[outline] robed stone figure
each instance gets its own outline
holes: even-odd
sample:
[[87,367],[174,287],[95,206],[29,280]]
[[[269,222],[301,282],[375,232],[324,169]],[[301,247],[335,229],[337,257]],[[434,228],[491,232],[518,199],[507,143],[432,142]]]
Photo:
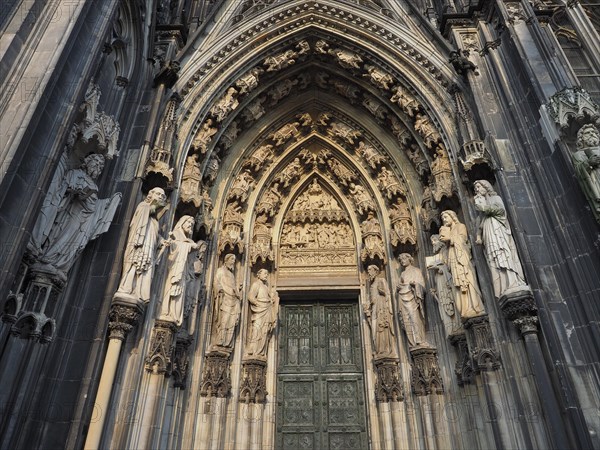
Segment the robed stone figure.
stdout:
[[400,276],[400,283],[397,288],[399,303],[400,315],[410,348],[425,346],[429,346],[426,339],[424,306],[426,287],[422,271],[413,265],[413,257],[407,253],[403,253],[399,256],[399,260],[403,269]]
[[129,226],[129,232],[123,262],[121,281],[115,297],[119,297],[146,303],[150,300],[150,291],[153,273],[156,262],[156,252],[163,241],[159,234],[159,225],[157,215],[162,211],[166,204],[166,195],[162,188],[152,188],[147,196],[137,207]]
[[258,279],[251,286],[248,296],[248,300],[250,308],[250,322],[245,351],[247,357],[253,358],[254,357],[264,358],[266,357],[269,340],[277,320],[279,298],[276,291],[271,288],[268,281],[269,273],[267,269],[260,269],[257,273]]
[[170,321],[178,326],[182,325],[188,290],[192,290],[195,278],[194,269],[194,257],[192,253],[200,247],[191,239],[195,221],[192,216],[185,215],[179,219],[170,235],[164,248],[168,253],[166,274],[159,320]]
[[388,284],[385,278],[378,277],[380,270],[376,265],[370,265],[367,269],[370,284],[369,289],[369,302],[365,307],[365,313],[371,330],[375,356],[375,358],[398,358],[396,347],[394,327],[394,319],[391,295]]
[[234,270],[236,259],[235,254],[226,254],[223,265],[217,269],[215,277],[214,291],[215,295],[215,317],[214,326],[212,334],[212,349],[217,351],[221,350],[230,351],[233,346],[234,335],[235,329],[239,321],[241,306],[241,296],[235,279]]
[[108,199],[99,199],[96,181],[104,167],[105,160],[102,154],[89,154],[79,168],[66,171],[66,157],[62,158],[46,197],[39,217],[34,228],[29,245],[29,252],[36,258],[37,262],[53,268],[59,277],[66,279],[68,273],[75,261],[90,241],[107,231],[111,223],[122,195],[118,192]]

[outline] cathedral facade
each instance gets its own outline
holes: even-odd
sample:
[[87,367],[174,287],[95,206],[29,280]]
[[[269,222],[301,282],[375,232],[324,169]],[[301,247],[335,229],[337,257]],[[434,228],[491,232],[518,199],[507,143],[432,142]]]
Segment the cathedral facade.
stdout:
[[0,97],[1,158],[0,223],[0,448],[150,449],[369,449],[600,448],[600,415],[600,10],[592,1],[528,0],[247,0],[118,0],[34,2],[9,1],[0,17],[3,88]]

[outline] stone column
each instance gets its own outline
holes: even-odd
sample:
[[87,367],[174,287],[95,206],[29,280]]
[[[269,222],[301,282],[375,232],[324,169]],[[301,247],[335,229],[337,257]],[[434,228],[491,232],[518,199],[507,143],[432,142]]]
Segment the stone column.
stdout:
[[549,423],[549,431],[552,438],[553,448],[560,449],[571,447],[566,432],[560,406],[553,388],[540,345],[538,337],[538,323],[537,308],[531,291],[527,291],[511,296],[505,296],[500,299],[500,307],[505,317],[515,325],[523,338],[530,365],[534,374],[541,404]]
[[115,298],[111,307],[109,314],[109,343],[100,379],[99,387],[96,396],[94,407],[99,412],[97,421],[91,422],[84,447],[86,449],[97,449],[100,445],[103,430],[108,411],[112,388],[116,372],[122,344],[125,340],[128,334],[137,322],[143,310],[141,304],[136,302],[131,302],[121,299]]

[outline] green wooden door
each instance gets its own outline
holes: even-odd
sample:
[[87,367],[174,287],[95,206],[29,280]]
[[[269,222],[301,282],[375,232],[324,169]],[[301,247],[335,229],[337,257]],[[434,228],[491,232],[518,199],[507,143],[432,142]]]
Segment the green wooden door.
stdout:
[[277,385],[277,432],[276,441],[278,449],[364,449],[368,447],[366,431],[365,404],[361,344],[357,304],[349,302],[324,302],[315,303],[284,303],[281,307],[281,323],[279,339],[279,355]]

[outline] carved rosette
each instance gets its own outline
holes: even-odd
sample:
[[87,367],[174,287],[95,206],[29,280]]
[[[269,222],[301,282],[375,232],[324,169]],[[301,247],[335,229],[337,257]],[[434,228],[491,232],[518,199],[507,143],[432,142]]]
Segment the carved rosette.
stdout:
[[136,325],[141,313],[141,308],[133,305],[126,305],[115,303],[113,303],[109,312],[109,322],[108,327],[109,335],[108,333],[109,339],[115,339],[125,341],[128,334],[133,328]]
[[243,361],[242,378],[239,401],[243,403],[265,403],[267,394],[266,387],[266,377],[267,365],[266,361],[255,359],[250,359]]
[[163,374],[166,376],[170,376],[172,369],[172,359],[174,347],[174,339],[176,331],[176,325],[172,322],[157,320],[154,326],[148,354],[145,360],[145,367],[147,371],[157,374]]
[[432,393],[439,394],[443,394],[444,390],[436,349],[432,348],[414,348],[410,352],[413,359],[412,370],[411,385],[413,393],[418,396],[427,395]]
[[229,355],[225,355],[217,352],[206,354],[205,364],[202,377],[200,395],[206,397],[212,397],[225,398],[229,396],[231,389],[231,383],[229,363]]
[[474,372],[469,354],[466,336],[465,333],[458,333],[450,336],[450,342],[455,347],[457,355],[457,360],[454,371],[457,378],[457,382],[459,386],[472,383],[474,378]]
[[402,401],[404,397],[401,375],[398,360],[394,358],[385,358],[375,360],[374,363],[376,374],[375,396],[377,401],[386,403],[391,402]]
[[498,351],[495,346],[489,323],[489,318],[487,314],[477,316],[465,319],[463,323],[467,334],[467,342],[470,353],[472,366],[475,372],[488,371],[497,370],[500,366],[500,356]]
[[186,385],[189,362],[189,350],[192,340],[190,336],[186,333],[177,337],[172,358],[172,376],[175,388],[185,389]]
[[511,295],[506,295],[500,298],[499,303],[502,311],[506,318],[512,322],[523,336],[530,333],[538,333],[538,327],[537,307],[531,291],[527,290]]

